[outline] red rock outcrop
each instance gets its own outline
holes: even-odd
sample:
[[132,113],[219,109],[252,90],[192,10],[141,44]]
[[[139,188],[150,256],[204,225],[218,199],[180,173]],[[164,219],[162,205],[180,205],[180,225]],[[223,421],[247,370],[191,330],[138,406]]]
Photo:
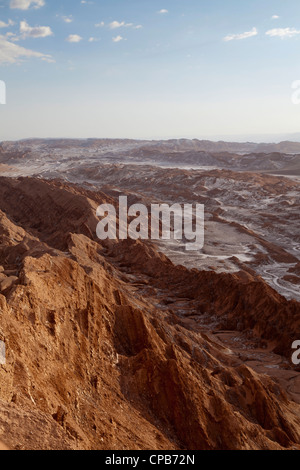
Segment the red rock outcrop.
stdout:
[[[110,202],[109,196],[59,182],[25,178],[16,180],[0,178],[0,340],[6,344],[6,364],[0,367],[0,438],[9,448],[32,449],[265,449],[300,448],[300,405],[293,401],[276,380],[244,364],[240,356],[219,341],[210,329],[202,329],[197,322],[202,316],[211,317],[217,326],[251,332],[282,352],[286,352],[280,336],[285,335],[289,343],[299,329],[299,303],[285,300],[262,281],[247,273],[219,275],[175,266],[149,243],[133,242],[101,244],[95,238],[95,209],[100,202]],[[180,313],[180,304],[191,305],[192,318]]]

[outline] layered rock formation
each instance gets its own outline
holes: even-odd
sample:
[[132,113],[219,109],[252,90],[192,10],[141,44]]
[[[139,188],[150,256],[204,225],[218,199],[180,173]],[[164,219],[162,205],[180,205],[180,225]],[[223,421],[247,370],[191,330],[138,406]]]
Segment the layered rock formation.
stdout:
[[[101,243],[95,238],[96,208],[102,202],[114,202],[106,194],[88,190],[66,183],[30,178],[0,178],[0,340],[6,344],[6,364],[0,367],[0,438],[9,448],[24,449],[267,449],[300,448],[299,374],[288,360],[292,340],[298,338],[300,311],[298,302],[285,300],[253,273],[219,274],[176,266],[150,242],[132,241]],[[233,339],[222,337],[224,329],[235,335]]]

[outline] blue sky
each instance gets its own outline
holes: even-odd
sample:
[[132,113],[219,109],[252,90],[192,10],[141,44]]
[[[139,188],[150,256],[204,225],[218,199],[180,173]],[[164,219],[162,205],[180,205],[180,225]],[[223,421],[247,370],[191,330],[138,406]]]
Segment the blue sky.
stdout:
[[292,103],[292,83],[300,78],[300,0],[116,0],[34,0],[0,0],[0,80],[5,81],[7,89],[7,105],[0,105],[0,140],[34,137],[91,137],[156,138],[185,137],[207,138],[294,133],[300,131],[300,106]]

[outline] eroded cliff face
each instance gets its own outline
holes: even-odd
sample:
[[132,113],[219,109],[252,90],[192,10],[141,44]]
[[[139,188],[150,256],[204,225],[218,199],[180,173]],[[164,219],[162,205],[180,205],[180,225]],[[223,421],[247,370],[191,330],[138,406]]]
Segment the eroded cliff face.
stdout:
[[[109,196],[64,183],[30,178],[11,179],[0,178],[0,340],[6,344],[6,364],[0,367],[0,439],[11,448],[22,449],[265,449],[300,448],[299,374],[288,361],[292,341],[298,338],[300,311],[298,302],[286,300],[266,285],[262,279],[250,273],[220,274],[175,266],[150,243],[138,241],[100,243],[96,239],[96,207],[102,202],[112,202]],[[281,366],[272,374],[272,368],[261,371],[248,354],[247,346],[264,357],[267,365],[280,356]],[[245,348],[236,348],[222,339],[224,329],[233,331],[244,342]]]

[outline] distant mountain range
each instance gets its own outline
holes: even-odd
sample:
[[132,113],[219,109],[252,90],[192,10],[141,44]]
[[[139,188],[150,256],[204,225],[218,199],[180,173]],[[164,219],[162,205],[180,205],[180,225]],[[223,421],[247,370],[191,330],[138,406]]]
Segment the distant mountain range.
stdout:
[[151,140],[109,139],[29,139],[15,142],[8,141],[0,143],[0,163],[8,165],[29,165],[34,162],[35,166],[50,164],[52,170],[55,170],[55,162],[64,162],[69,167],[73,164],[77,165],[78,161],[88,163],[137,163],[142,164],[182,167],[186,166],[197,167],[209,167],[222,168],[240,171],[256,171],[290,175],[300,175],[300,142],[284,141],[279,143],[227,142],[223,141],[215,142],[207,140],[190,139]]
[[187,151],[192,150],[197,151],[216,152],[247,153],[251,152],[260,153],[270,153],[274,152],[287,153],[300,153],[300,142],[287,140],[276,143],[235,142],[203,140],[193,139],[146,140],[120,139],[100,139],[92,138],[90,139],[29,139],[12,142],[13,141],[5,141],[0,144],[0,148],[4,149],[8,149],[16,148],[20,149],[30,148],[33,146],[46,146],[50,148],[67,147],[65,148],[76,147],[102,147],[108,145],[124,144],[127,145],[131,143],[135,144],[139,147],[144,146],[148,148],[159,150],[161,152],[168,150],[177,151]]

